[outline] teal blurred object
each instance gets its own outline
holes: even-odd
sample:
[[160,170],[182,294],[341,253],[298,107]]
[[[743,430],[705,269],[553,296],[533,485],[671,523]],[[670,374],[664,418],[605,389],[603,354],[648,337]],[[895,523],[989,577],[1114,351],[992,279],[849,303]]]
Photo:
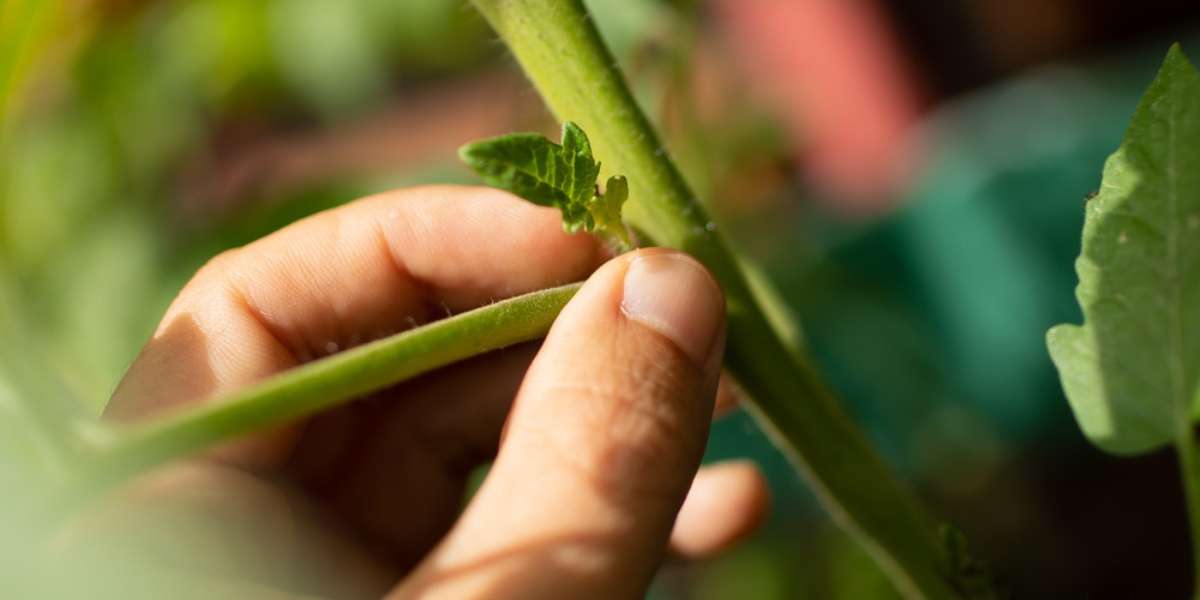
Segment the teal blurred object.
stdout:
[[[1073,293],[1084,198],[1098,186],[1102,162],[1116,148],[1141,91],[1156,71],[1165,44],[1146,49],[1129,59],[1091,67],[1051,67],[961,101],[942,111],[928,125],[931,164],[900,213],[832,249],[831,261],[843,280],[868,291],[872,309],[882,309],[908,323],[898,331],[884,319],[873,327],[871,313],[859,318],[827,303],[807,315],[815,339],[858,340],[855,354],[829,352],[838,383],[855,398],[873,398],[873,418],[901,419],[886,405],[918,403],[929,408],[926,417],[916,416],[906,435],[917,436],[946,406],[967,407],[1004,440],[1018,445],[1038,436],[1077,435],[1044,348],[1044,333],[1052,323],[1079,321]],[[898,344],[913,344],[914,356],[928,359],[894,373],[900,377],[878,377],[906,355]],[[864,370],[881,369],[867,380]],[[834,332],[818,332],[829,323]],[[840,298],[862,297],[852,291]]]

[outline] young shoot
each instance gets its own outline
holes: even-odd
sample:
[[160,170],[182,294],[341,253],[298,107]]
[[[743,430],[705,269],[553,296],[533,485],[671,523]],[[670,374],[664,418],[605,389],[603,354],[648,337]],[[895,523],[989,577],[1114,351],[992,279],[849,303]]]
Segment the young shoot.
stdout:
[[537,205],[555,207],[561,211],[564,229],[572,233],[582,230],[597,234],[622,252],[630,250],[634,245],[621,216],[622,207],[628,197],[628,183],[622,175],[608,178],[603,193],[596,183],[601,164],[594,159],[590,143],[583,129],[569,120],[563,123],[561,144],[557,144],[537,133],[518,133],[499,136],[464,145],[459,151],[460,158],[491,186],[503,189]]

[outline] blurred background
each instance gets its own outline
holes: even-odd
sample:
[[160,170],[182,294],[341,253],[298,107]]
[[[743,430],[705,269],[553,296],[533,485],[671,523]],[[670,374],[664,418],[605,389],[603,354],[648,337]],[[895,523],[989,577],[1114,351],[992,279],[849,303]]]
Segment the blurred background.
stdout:
[[[1098,186],[1103,159],[1115,149],[1139,96],[1173,40],[1200,58],[1200,3],[1187,0],[956,0],[593,0],[588,3],[645,109],[658,124],[683,171],[737,246],[770,273],[805,323],[807,337],[826,373],[889,460],[943,516],[953,520],[1019,598],[1184,598],[1191,581],[1186,519],[1174,460],[1168,453],[1118,460],[1089,447],[1074,424],[1043,345],[1044,331],[1054,323],[1081,320],[1073,296],[1083,199]],[[0,412],[13,409],[15,396],[69,398],[72,405],[98,411],[176,291],[205,259],[311,213],[378,190],[427,182],[473,182],[454,154],[464,141],[516,130],[557,130],[497,39],[462,0],[0,0],[0,337]],[[832,525],[801,482],[745,415],[735,414],[716,425],[708,459],[752,456],[767,469],[776,499],[769,523],[753,541],[717,561],[665,568],[650,595],[660,599],[892,598],[889,586],[870,560]]]

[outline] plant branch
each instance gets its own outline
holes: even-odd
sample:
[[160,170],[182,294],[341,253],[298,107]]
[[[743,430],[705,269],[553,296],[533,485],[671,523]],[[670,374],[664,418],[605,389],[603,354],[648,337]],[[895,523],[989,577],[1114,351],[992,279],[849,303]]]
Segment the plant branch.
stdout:
[[1197,545],[1200,540],[1200,449],[1189,419],[1182,419],[1176,438],[1176,446],[1184,491],[1192,542],[1193,584],[1193,600],[1200,600],[1200,549]]
[[903,594],[912,598],[956,598],[933,521],[903,483],[894,477],[787,335],[791,328],[774,310],[768,319],[769,300],[754,290],[735,257],[695,199],[629,91],[580,0],[472,0],[509,47],[554,114],[562,121],[575,121],[588,133],[607,174],[619,173],[628,177],[631,200],[625,213],[632,224],[660,244],[685,250],[705,263],[721,283],[726,294],[729,317],[727,366],[751,397],[749,409],[803,473],[832,515],[868,548]]
[[291,369],[258,384],[169,417],[130,427],[100,425],[84,434],[84,463],[79,470],[86,481],[71,481],[72,490],[102,488],[167,461],[235,437],[287,423],[463,359],[544,336],[563,307],[582,285],[577,283],[522,295],[463,313]]

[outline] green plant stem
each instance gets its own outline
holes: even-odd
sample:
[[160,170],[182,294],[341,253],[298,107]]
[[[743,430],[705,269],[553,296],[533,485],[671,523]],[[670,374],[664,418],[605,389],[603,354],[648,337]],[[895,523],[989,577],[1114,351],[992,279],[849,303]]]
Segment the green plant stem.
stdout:
[[1182,419],[1175,443],[1178,455],[1192,540],[1193,584],[1193,600],[1200,600],[1200,549],[1197,545],[1200,541],[1200,447],[1197,443],[1197,439],[1188,419]]
[[473,0],[475,5],[504,40],[557,118],[577,122],[589,133],[596,155],[602,159],[606,174],[618,173],[627,176],[631,189],[626,218],[660,244],[682,249],[702,260],[720,281],[726,294],[729,317],[727,367],[751,397],[751,410],[784,451],[804,473],[828,510],[871,551],[902,593],[913,598],[956,598],[948,577],[945,557],[936,537],[934,522],[901,481],[894,477],[795,346],[787,343],[778,326],[773,327],[737,261],[695,199],[628,90],[615,63],[579,0]]
[[71,489],[96,489],[122,480],[164,462],[238,436],[287,423],[460,360],[544,336],[563,307],[582,285],[577,283],[522,295],[463,313],[291,369],[261,383],[178,414],[131,427],[100,426],[84,433],[81,470],[86,481],[71,481]]

